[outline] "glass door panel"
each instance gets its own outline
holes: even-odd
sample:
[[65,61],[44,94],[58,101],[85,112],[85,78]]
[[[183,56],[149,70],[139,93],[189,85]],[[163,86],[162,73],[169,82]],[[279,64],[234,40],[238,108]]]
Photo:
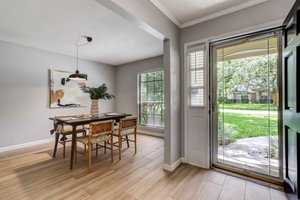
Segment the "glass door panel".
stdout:
[[278,39],[277,35],[273,35],[232,42],[214,47],[215,63],[214,69],[215,75],[215,97],[217,105],[215,113],[216,139],[214,146],[217,147],[215,159],[217,163],[228,165],[232,167],[255,172],[276,177],[279,177],[279,157],[278,122],[278,84],[277,86]]

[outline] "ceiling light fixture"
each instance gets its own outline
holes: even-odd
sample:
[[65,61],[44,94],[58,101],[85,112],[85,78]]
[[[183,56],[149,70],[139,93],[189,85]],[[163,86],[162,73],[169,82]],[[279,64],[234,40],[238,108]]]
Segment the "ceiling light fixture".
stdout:
[[77,68],[75,73],[70,75],[68,78],[70,80],[80,81],[84,81],[87,80],[87,74],[82,74],[79,72],[79,68],[78,61],[79,60],[78,53],[78,49],[81,45],[82,46],[89,44],[92,40],[92,38],[93,37],[83,36],[86,40],[83,44],[79,44],[79,40],[76,44],[77,52]]

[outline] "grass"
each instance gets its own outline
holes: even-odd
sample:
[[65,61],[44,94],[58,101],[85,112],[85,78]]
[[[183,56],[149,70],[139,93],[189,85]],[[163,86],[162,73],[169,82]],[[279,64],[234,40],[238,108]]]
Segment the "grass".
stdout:
[[[229,113],[223,113],[224,115],[224,124],[229,125],[238,133],[232,136],[235,139],[241,139],[245,138],[263,136],[267,136],[269,132],[268,125],[268,115],[251,115],[247,114]],[[277,130],[278,130],[277,119],[277,115],[271,115],[270,119],[270,123],[271,131],[272,135],[278,135]],[[218,119],[222,121],[222,114],[221,112]]]
[[[268,105],[266,104],[244,103],[227,103],[223,104],[219,104],[219,108],[222,109],[224,104],[224,109],[228,109],[245,110],[268,110]],[[277,110],[277,106],[271,105],[270,106],[270,110]]]

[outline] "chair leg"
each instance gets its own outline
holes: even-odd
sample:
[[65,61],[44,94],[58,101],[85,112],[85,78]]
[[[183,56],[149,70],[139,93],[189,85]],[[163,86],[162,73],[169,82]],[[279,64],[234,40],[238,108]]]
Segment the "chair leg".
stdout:
[[104,154],[106,154],[106,148],[107,148],[106,144],[107,144],[105,140],[104,142]]
[[66,146],[66,142],[64,138],[63,145],[63,158],[65,158]]
[[98,157],[98,150],[99,146],[98,148],[98,142],[96,145],[96,157]]
[[75,165],[77,162],[77,142],[76,140],[75,147]]
[[118,140],[119,144],[119,160],[121,160],[121,156],[122,144],[122,138],[120,135],[118,139],[119,141]]
[[111,161],[113,164],[113,159],[114,155],[112,154],[114,154],[113,147],[113,134],[111,134]]
[[135,132],[134,135],[134,139],[135,151],[135,155],[137,152],[137,136]]
[[91,150],[92,146],[91,143],[88,143],[88,171],[90,174],[91,170]]
[[[86,153],[86,149],[87,145],[85,143],[84,145],[84,150]],[[86,131],[84,131],[83,134],[84,137],[86,137]]]
[[129,148],[130,147],[129,144],[128,135],[124,136],[126,137],[127,147]]
[[53,156],[54,158],[56,156],[57,148],[59,138],[59,134],[57,133],[55,133],[55,143],[54,147]]

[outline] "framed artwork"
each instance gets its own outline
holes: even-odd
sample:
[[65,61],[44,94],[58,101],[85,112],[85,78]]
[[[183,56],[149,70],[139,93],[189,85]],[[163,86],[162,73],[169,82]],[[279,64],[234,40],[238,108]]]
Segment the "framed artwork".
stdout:
[[79,107],[86,106],[88,101],[88,96],[82,90],[82,88],[86,85],[85,81],[80,82],[76,81],[72,81],[68,79],[69,75],[73,72],[69,72],[60,70],[50,69],[50,103],[50,108],[58,108],[75,107]]

